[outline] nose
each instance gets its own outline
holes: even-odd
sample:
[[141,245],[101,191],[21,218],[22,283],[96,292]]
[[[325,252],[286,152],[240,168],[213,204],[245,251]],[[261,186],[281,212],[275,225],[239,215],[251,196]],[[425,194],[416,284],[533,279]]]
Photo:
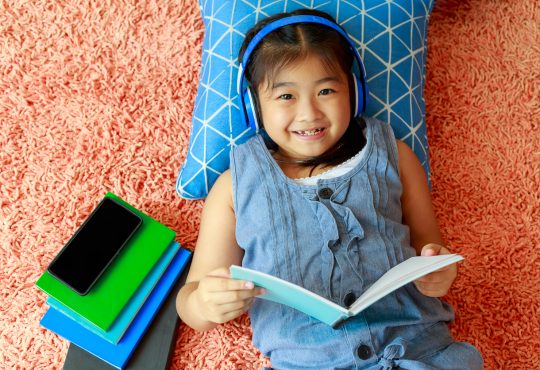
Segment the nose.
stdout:
[[315,97],[305,97],[299,101],[296,117],[298,121],[302,121],[309,122],[314,121],[322,117],[322,113]]

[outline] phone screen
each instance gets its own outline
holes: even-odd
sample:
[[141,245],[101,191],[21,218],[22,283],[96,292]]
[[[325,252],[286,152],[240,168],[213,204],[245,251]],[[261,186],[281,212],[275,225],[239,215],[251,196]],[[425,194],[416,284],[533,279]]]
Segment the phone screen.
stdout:
[[49,272],[81,295],[86,295],[93,285],[140,225],[142,221],[140,217],[133,212],[111,198],[104,198],[47,268]]

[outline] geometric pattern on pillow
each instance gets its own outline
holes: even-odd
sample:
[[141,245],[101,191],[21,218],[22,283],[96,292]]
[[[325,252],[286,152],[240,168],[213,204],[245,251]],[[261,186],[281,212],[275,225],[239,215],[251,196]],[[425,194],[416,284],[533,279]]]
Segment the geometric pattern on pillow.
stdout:
[[365,115],[375,117],[390,124],[396,135],[411,147],[422,163],[429,179],[428,145],[426,133],[424,91],[427,27],[434,0],[366,0],[362,1],[294,0],[261,1],[257,0],[200,0],[200,7],[205,29],[203,41],[201,74],[193,114],[188,152],[177,179],[176,188],[179,195],[187,199],[198,199],[206,197],[217,177],[229,167],[229,153],[231,148],[249,139],[255,133],[244,125],[241,118],[236,87],[238,69],[237,56],[246,32],[260,20],[276,13],[287,12],[300,8],[314,8],[327,12],[345,29],[356,45],[365,65],[369,95],[369,102]]

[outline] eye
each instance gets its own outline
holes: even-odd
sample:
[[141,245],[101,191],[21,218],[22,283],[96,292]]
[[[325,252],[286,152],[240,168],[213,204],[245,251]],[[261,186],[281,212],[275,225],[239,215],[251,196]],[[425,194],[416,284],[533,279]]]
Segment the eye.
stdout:
[[291,100],[293,98],[292,94],[282,94],[278,96],[278,99],[281,100]]
[[336,91],[330,88],[325,88],[327,89],[322,89],[319,93],[319,95],[328,95]]

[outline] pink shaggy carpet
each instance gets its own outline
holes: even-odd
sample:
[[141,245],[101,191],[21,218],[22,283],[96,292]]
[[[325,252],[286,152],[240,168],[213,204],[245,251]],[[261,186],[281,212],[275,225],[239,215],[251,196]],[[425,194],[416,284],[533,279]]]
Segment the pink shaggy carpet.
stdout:
[[[85,0],[24,2],[7,0],[0,3],[0,280],[0,369],[61,368],[69,344],[37,324],[46,310],[45,297],[33,284],[99,198],[109,189],[176,231],[182,245],[193,250],[202,203],[182,200],[174,192],[175,178],[186,153],[191,115],[199,73],[203,28],[196,0],[135,2]],[[474,343],[484,354],[486,369],[537,369],[540,363],[540,123],[540,0],[439,0],[430,21],[426,95],[434,201],[441,227],[451,249],[467,257],[448,300],[456,307],[457,317],[451,328],[456,338]],[[208,333],[197,333],[182,324],[171,366],[175,369],[258,368],[269,363],[251,344],[247,316]]]

